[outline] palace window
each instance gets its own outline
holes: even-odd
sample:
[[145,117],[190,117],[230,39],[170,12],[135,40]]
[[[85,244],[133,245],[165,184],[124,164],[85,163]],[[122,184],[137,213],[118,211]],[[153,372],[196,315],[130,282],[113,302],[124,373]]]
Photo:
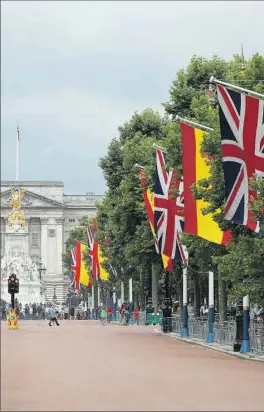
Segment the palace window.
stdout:
[[55,229],[49,229],[48,233],[49,237],[55,237]]
[[33,247],[39,247],[39,233],[34,232],[32,233],[31,242]]
[[70,223],[74,223],[75,221],[75,219],[74,218],[70,218],[69,221]]

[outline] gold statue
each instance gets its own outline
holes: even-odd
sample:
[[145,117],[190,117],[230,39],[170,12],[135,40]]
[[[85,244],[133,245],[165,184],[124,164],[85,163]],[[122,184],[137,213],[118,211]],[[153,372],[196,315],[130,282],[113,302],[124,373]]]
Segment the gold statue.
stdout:
[[21,202],[22,200],[22,198],[25,192],[25,190],[14,189],[11,185],[11,192],[12,196],[10,200],[10,204],[13,208],[13,211],[17,211],[21,210],[22,206]]
[[21,189],[16,189],[11,186],[11,198],[9,202],[13,209],[8,219],[8,225],[10,228],[13,227],[14,222],[18,222],[17,223],[20,227],[24,227],[25,223],[25,218],[23,212],[21,211],[22,207],[22,198],[25,192],[25,190]]

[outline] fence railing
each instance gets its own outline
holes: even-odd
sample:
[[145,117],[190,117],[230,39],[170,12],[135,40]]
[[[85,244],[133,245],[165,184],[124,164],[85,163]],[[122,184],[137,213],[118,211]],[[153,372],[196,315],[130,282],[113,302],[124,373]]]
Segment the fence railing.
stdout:
[[260,323],[256,322],[251,322],[249,330],[249,334],[250,346],[252,352],[259,354],[264,354],[264,322]]
[[[214,322],[214,343],[222,346],[233,347],[236,340],[236,331],[237,329],[235,320],[222,321],[218,320],[217,322]],[[264,323],[250,322],[249,333],[250,348],[251,352],[260,355],[264,355]],[[208,333],[208,321],[204,318],[199,318],[189,317],[188,321],[189,337],[192,338],[206,341]],[[172,332],[180,336],[183,325],[181,317],[176,315],[171,318],[163,318],[164,332]]]

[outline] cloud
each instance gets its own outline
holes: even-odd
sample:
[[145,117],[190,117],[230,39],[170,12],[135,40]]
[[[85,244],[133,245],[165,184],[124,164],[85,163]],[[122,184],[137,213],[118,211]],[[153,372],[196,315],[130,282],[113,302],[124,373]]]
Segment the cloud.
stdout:
[[[14,173],[15,128],[17,119],[22,125],[23,151],[21,175],[31,179],[53,179],[60,175],[68,189],[82,192],[91,190],[104,191],[103,175],[97,165],[99,157],[105,153],[110,139],[116,135],[118,126],[128,119],[135,110],[140,111],[149,106],[161,111],[161,102],[168,100],[168,91],[176,71],[184,67],[194,53],[208,57],[217,54],[230,59],[233,53],[239,53],[241,41],[247,56],[257,51],[263,53],[263,24],[264,4],[260,2],[154,2],[149,1],[131,2],[89,2],[69,1],[35,2],[2,2],[2,25],[1,29],[2,61],[2,179]],[[48,157],[50,161],[49,168],[45,167]]]

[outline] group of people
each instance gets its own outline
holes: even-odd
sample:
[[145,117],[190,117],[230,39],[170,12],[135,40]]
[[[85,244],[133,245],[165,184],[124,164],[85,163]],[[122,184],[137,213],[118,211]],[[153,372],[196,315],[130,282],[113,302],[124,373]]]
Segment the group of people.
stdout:
[[[106,322],[110,323],[112,319],[113,315],[113,309],[111,305],[109,305],[106,307],[102,305],[99,309],[98,316],[101,321],[101,322],[103,326]],[[130,316],[128,305],[124,304],[122,304],[122,306],[117,308],[117,312],[120,316],[121,322],[125,327],[129,324]],[[134,308],[131,320],[138,325],[139,325],[139,310],[136,308]]]

